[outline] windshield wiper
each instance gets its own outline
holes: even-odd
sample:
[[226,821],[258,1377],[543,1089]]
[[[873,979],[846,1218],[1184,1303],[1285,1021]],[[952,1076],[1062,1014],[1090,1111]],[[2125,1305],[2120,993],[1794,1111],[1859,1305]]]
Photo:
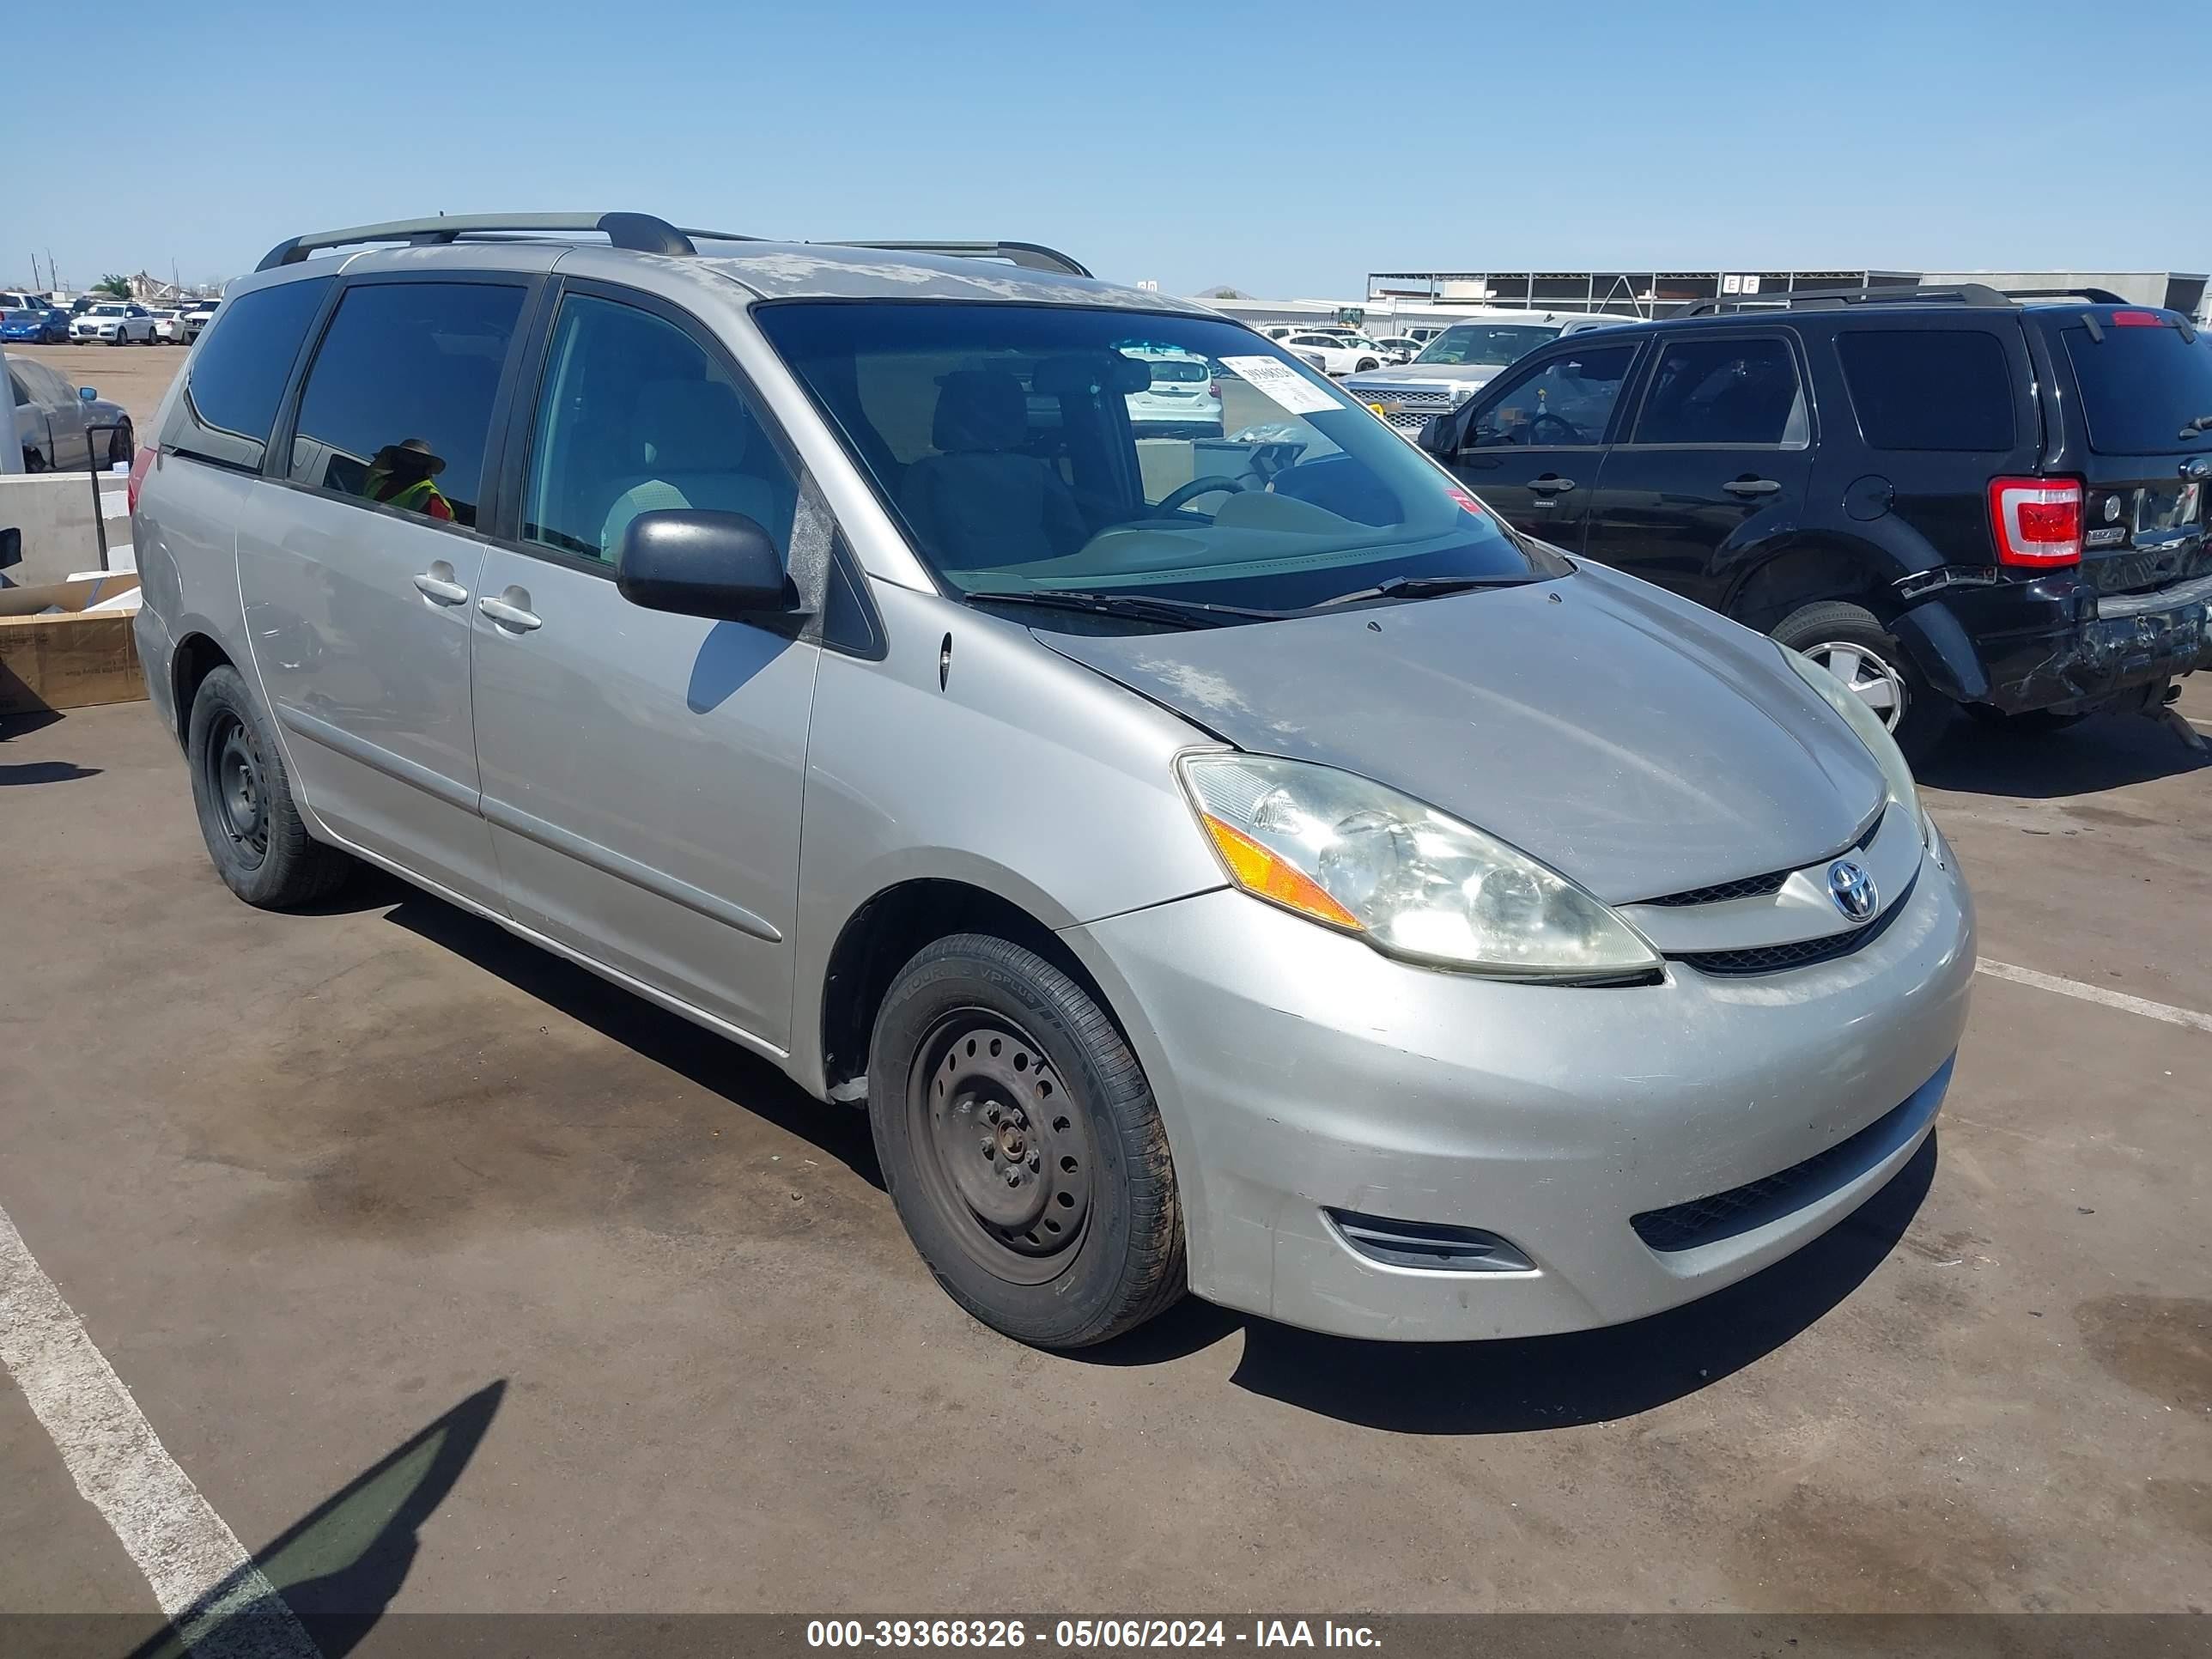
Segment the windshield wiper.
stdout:
[[1190,626],[1220,626],[1232,620],[1279,620],[1291,613],[1150,595],[1075,590],[1036,590],[1030,591],[976,591],[962,595],[967,602],[1029,605]]
[[1313,605],[1308,610],[1320,610],[1370,599],[1434,597],[1458,592],[1525,585],[1540,578],[1530,576],[1423,575],[1395,577],[1375,586],[1337,595]]

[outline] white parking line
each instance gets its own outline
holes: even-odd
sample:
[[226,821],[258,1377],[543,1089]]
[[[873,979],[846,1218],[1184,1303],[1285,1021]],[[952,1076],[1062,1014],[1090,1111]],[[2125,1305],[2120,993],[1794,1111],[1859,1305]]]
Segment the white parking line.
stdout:
[[1990,976],[2094,1003],[2158,1020],[2212,1034],[2212,1015],[2160,1003],[2023,968],[1982,958],[1977,961],[1977,970]]
[[5,1211],[0,1211],[0,1358],[60,1452],[81,1495],[98,1510],[145,1577],[162,1610],[196,1654],[236,1659],[319,1659],[312,1639],[228,1528],[166,1450],[130,1395],[31,1254]]

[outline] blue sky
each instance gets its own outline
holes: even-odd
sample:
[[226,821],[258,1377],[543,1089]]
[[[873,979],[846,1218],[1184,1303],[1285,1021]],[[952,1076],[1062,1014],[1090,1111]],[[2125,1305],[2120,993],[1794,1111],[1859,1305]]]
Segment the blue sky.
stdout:
[[1704,4],[1486,8],[1274,0],[1267,4],[873,0],[569,6],[507,0],[380,8],[206,2],[161,22],[128,12],[145,52],[12,55],[0,127],[18,161],[42,134],[81,133],[93,183],[76,167],[12,165],[0,201],[0,283],[27,278],[33,250],[78,287],[113,269],[215,280],[249,270],[268,246],[296,231],[443,210],[628,207],[721,228],[789,236],[1005,236],[1058,244],[1106,275],[1185,292],[1222,281],[1267,295],[1352,294],[1368,269],[1662,266],[2180,269],[2212,266],[2206,106],[2212,15],[2200,3],[2085,9],[2033,3]]

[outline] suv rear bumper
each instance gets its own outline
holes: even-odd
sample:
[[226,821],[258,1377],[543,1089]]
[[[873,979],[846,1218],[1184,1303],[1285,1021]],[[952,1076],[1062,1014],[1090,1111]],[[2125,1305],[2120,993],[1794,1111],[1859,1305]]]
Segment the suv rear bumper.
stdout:
[[2201,576],[2145,593],[2104,596],[2070,572],[2028,582],[1949,590],[1900,614],[1895,630],[1937,690],[1962,702],[1987,704],[2006,713],[2092,706],[2194,669],[2212,669],[2212,575]]

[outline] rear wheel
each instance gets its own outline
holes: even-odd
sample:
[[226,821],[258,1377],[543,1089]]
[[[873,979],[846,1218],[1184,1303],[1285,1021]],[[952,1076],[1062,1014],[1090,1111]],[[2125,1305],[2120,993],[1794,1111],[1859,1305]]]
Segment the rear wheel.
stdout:
[[1771,636],[1828,669],[1881,720],[1909,758],[1917,759],[1926,752],[1948,725],[1948,704],[1925,680],[1896,638],[1864,607],[1844,601],[1822,601],[1799,608],[1773,629]]
[[1018,1340],[1048,1348],[1085,1347],[1123,1333],[1173,1304],[1187,1285],[1182,1221],[1167,1140],[1142,1070],[1115,1024],[1081,986],[1034,951],[1000,938],[964,933],[926,947],[896,976],[877,1017],[869,1062],[871,1125],[888,1188],[909,1237],[944,1290],[977,1319]]
[[189,714],[187,754],[197,814],[209,854],[223,881],[240,898],[261,908],[284,908],[312,902],[337,890],[357,866],[349,855],[311,838],[295,804],[284,762],[273,732],[236,670],[225,665],[210,672],[197,690]]

